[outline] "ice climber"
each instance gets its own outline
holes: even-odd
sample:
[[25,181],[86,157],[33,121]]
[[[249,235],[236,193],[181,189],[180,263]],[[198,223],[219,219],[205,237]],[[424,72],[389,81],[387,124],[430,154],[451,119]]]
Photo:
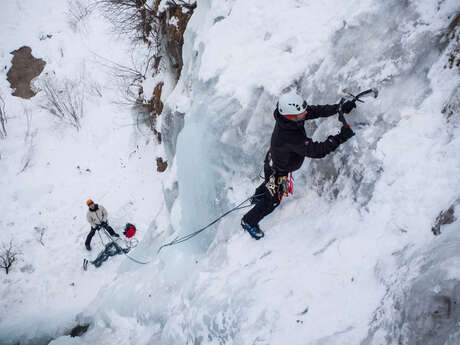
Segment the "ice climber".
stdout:
[[[314,158],[322,158],[334,151],[355,134],[341,115],[339,119],[342,123],[341,131],[337,135],[329,136],[324,142],[316,142],[307,136],[304,126],[305,121],[323,117],[329,117],[339,112],[339,104],[331,105],[309,105],[301,96],[294,92],[290,92],[281,96],[274,112],[274,117],[276,121],[275,127],[271,137],[271,145],[264,162],[264,182],[256,188],[254,195],[250,202],[255,206],[242,217],[241,226],[254,238],[258,240],[265,235],[259,226],[259,222],[279,205],[283,195],[287,195],[288,181],[288,174],[299,169],[302,165],[305,157]],[[342,104],[342,112],[349,113],[356,107],[355,100],[351,100]]]
[[96,204],[90,199],[86,203],[88,207],[87,218],[88,221],[91,225],[91,229],[86,239],[85,244],[87,250],[91,250],[90,244],[96,230],[100,230],[102,228],[106,229],[109,234],[114,237],[120,237],[109,225],[107,220],[108,218],[108,213],[106,209],[102,205]]

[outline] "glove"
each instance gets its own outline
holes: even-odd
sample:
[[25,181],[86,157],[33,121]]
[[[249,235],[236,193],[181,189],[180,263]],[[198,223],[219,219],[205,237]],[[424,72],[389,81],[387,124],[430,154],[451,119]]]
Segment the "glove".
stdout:
[[352,130],[348,125],[343,125],[340,132],[338,135],[339,143],[341,144],[345,142],[349,139],[355,135],[355,134]]
[[350,100],[343,103],[342,108],[343,112],[346,113],[350,113],[355,107],[356,109],[356,101],[354,100]]
[[346,126],[349,127],[348,123],[347,123],[345,118],[343,114],[344,113],[339,113],[338,120],[344,125],[342,126]]

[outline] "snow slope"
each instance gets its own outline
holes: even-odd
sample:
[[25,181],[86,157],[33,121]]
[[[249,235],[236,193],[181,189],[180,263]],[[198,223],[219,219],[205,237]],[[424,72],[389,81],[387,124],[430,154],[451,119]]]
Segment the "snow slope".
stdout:
[[[84,247],[84,241],[90,227],[86,220],[86,200],[90,198],[103,204],[109,212],[109,220],[119,234],[127,221],[138,225],[140,239],[145,235],[152,220],[162,207],[161,178],[155,169],[154,160],[161,150],[151,136],[149,129],[137,128],[135,114],[128,106],[122,105],[117,82],[112,76],[112,72],[103,66],[104,58],[124,64],[129,64],[133,53],[129,43],[113,35],[111,26],[95,11],[73,26],[67,1],[8,1],[1,5],[0,55],[3,68],[0,93],[6,103],[8,137],[0,142],[0,187],[2,194],[0,201],[1,217],[0,221],[1,243],[7,243],[11,238],[23,254],[9,275],[1,271],[0,286],[0,345],[20,341],[21,344],[47,342],[75,326],[75,315],[93,300],[101,287],[113,280],[122,257],[114,257],[99,270],[82,271],[82,261],[84,257],[94,258],[103,247],[97,234],[93,240],[93,251],[89,254]],[[10,95],[11,90],[5,76],[11,65],[10,52],[24,45],[31,46],[33,55],[46,61],[46,67],[36,84],[47,74],[53,76],[59,82],[67,80],[76,81],[85,86],[84,103],[84,115],[79,132],[59,121],[42,106],[46,101],[42,91],[28,101]],[[39,243],[40,229],[44,229],[43,245]]]
[[[458,311],[445,301],[460,298],[458,262],[458,221],[443,228],[441,237],[434,238],[430,230],[435,217],[459,197],[459,129],[457,116],[440,113],[445,106],[458,102],[460,78],[457,69],[448,67],[449,54],[457,45],[447,28],[460,8],[456,1],[388,1],[358,0],[349,2],[293,0],[283,1],[201,0],[185,32],[184,65],[180,81],[166,102],[163,120],[164,149],[172,165],[163,180],[164,208],[151,197],[158,214],[138,208],[148,202],[137,199],[132,213],[144,220],[154,219],[136,253],[153,261],[143,266],[124,260],[117,271],[101,273],[114,278],[98,290],[94,300],[80,307],[78,321],[92,323],[88,332],[80,338],[60,337],[50,344],[363,344],[458,344]],[[336,103],[343,87],[355,92],[372,86],[380,89],[380,98],[359,106],[351,115],[356,136],[324,160],[307,162],[296,174],[295,195],[282,201],[280,208],[260,223],[267,235],[257,243],[238,228],[242,210],[224,219],[219,225],[187,243],[156,252],[160,245],[203,225],[248,196],[260,182],[258,176],[273,127],[272,113],[278,94],[288,87],[296,87],[311,104]],[[317,140],[339,129],[336,117],[307,124],[307,131]],[[156,190],[158,181],[148,180],[140,164],[128,179],[139,174]],[[127,147],[115,137],[122,153]],[[118,180],[123,195],[124,184]]]

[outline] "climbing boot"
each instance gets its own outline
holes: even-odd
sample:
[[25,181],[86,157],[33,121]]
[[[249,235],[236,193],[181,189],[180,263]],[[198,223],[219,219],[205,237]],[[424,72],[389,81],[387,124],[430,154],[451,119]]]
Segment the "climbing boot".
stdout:
[[254,226],[251,226],[242,220],[241,221],[241,225],[243,229],[247,231],[250,235],[252,237],[257,240],[258,240],[263,237],[264,237],[264,232],[260,229],[258,225]]

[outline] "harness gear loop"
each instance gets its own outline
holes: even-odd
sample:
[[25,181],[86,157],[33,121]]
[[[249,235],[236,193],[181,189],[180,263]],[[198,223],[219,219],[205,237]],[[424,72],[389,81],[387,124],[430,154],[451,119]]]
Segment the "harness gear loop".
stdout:
[[274,198],[276,194],[279,200],[281,200],[283,196],[287,197],[293,194],[293,189],[294,179],[291,172],[290,177],[286,176],[278,176],[274,175],[270,176],[269,180],[266,184],[266,187]]
[[288,193],[287,176],[280,176],[282,177],[278,177],[278,179],[277,183],[279,187],[279,197],[281,201],[281,196],[286,196],[286,198],[289,194]]
[[278,200],[282,201],[281,200],[283,196],[288,197],[290,193],[292,196],[293,192],[294,179],[291,171],[288,175],[282,176],[278,175],[274,166],[274,163],[271,156],[271,152],[269,150],[268,155],[268,162],[272,172],[268,182],[266,184],[267,189],[268,189],[273,197],[278,196]]
[[268,189],[272,196],[273,198],[279,191],[279,187],[275,178],[275,175],[271,175],[268,182],[266,184],[266,188]]
[[277,186],[278,199],[281,200],[283,196],[286,197],[293,194],[293,189],[294,179],[291,172],[289,175],[283,176],[278,177],[277,179],[276,188]]

